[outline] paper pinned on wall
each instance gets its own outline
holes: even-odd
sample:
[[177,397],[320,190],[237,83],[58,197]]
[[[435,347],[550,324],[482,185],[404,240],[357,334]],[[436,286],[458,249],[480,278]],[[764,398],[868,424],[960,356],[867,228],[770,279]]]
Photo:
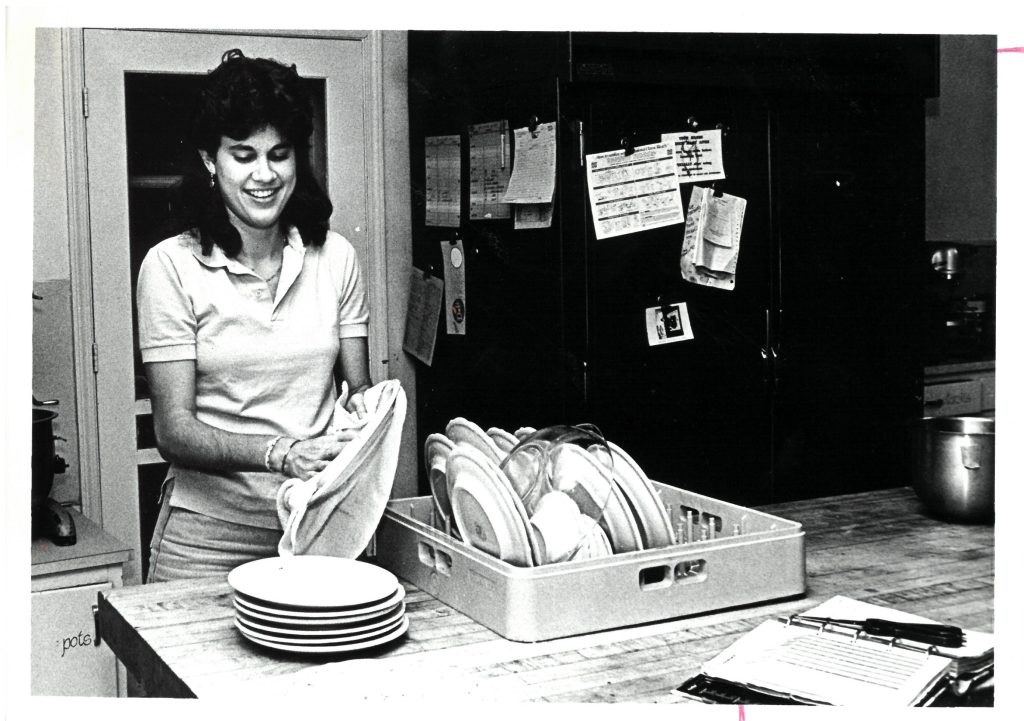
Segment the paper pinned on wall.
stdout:
[[686,302],[647,308],[645,316],[648,341],[651,346],[694,339],[691,327]]
[[713,189],[693,186],[688,207],[680,263],[682,278],[693,283],[732,291],[735,286],[735,277],[740,249],[740,240],[746,204],[746,199],[726,194],[715,196]]
[[671,146],[664,142],[637,147],[629,156],[622,150],[586,155],[587,175],[592,213],[597,238],[601,239],[684,222],[684,216]]
[[425,137],[425,226],[459,227],[461,223],[461,139],[459,135]]
[[403,346],[404,350],[428,366],[432,364],[442,303],[444,282],[440,279],[414,267],[410,275],[410,286]]
[[672,145],[678,182],[683,183],[718,180],[725,179],[721,129],[662,134],[661,141]]
[[555,186],[556,160],[556,122],[538,124],[535,131],[525,128],[515,129],[515,158],[509,184],[502,201],[506,203],[526,203],[531,204],[552,202]]
[[446,330],[449,335],[465,335],[467,310],[466,299],[466,273],[464,249],[462,240],[440,242],[441,249],[444,260],[444,290],[446,305]]
[[514,207],[514,229],[518,230],[547,228],[551,227],[553,215],[553,203],[545,203],[543,204],[516,204]]
[[507,120],[471,125],[469,131],[470,196],[470,220],[501,219],[510,218],[509,204],[502,200],[507,189],[511,174],[511,139]]

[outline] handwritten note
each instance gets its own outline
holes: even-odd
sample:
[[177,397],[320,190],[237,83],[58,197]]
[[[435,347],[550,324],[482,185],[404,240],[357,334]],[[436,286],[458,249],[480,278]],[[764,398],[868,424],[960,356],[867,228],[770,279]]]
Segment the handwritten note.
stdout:
[[410,277],[410,287],[403,344],[404,350],[428,366],[432,363],[443,296],[443,280],[413,267]]
[[507,203],[551,203],[555,187],[556,155],[556,122],[539,124],[533,133],[527,128],[515,129],[515,156],[512,173],[507,190],[502,200]]
[[425,222],[426,226],[459,227],[461,220],[461,138],[457,135],[425,137]]
[[469,126],[470,180],[470,219],[502,219],[510,217],[510,206],[502,200],[508,186],[511,173],[511,139],[507,120],[491,122]]
[[685,222],[671,145],[658,143],[638,147],[628,156],[623,149],[586,156],[590,201],[597,239],[600,239]]
[[688,207],[680,261],[681,274],[684,279],[693,283],[732,291],[735,286],[735,277],[739,256],[741,234],[746,205],[746,199],[726,194],[715,196],[713,189],[693,186]]
[[662,134],[661,141],[672,145],[678,182],[682,183],[718,180],[726,178],[724,167],[721,129],[700,131]]

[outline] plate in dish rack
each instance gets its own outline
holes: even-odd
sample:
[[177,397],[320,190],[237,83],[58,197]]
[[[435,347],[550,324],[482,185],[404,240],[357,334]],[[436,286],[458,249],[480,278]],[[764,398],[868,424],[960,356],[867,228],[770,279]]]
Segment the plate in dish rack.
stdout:
[[516,507],[514,496],[493,472],[494,467],[487,457],[473,447],[455,447],[448,459],[449,476],[453,481],[451,492],[453,513],[458,529],[464,540],[480,550],[516,566],[534,566],[534,554],[523,515]]
[[451,420],[446,427],[445,435],[457,444],[466,444],[475,448],[485,454],[496,464],[500,464],[507,454],[501,451],[492,438],[485,433],[478,425],[464,418],[459,417]]
[[435,506],[443,519],[450,520],[452,512],[448,489],[450,484],[447,479],[447,460],[448,456],[455,445],[453,441],[443,434],[435,433],[429,435],[424,443],[424,460]]
[[642,535],[645,549],[659,548],[674,545],[676,541],[668,514],[657,492],[639,465],[621,448],[608,440],[608,447],[612,453],[614,478],[635,514],[638,526]]
[[521,440],[513,434],[500,428],[492,427],[487,430],[486,433],[503,453],[507,455]]

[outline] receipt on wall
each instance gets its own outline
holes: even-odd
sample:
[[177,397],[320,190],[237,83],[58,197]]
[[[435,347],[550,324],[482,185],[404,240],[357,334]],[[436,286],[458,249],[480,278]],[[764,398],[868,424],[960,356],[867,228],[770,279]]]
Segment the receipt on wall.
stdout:
[[637,147],[629,156],[623,150],[587,155],[587,175],[591,208],[595,226],[596,238],[600,239],[684,222],[685,218],[682,205],[672,146],[666,142]]

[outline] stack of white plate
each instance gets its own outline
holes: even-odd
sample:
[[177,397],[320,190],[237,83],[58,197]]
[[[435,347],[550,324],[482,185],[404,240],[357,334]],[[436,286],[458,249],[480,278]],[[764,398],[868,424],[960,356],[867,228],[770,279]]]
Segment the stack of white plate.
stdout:
[[407,631],[409,623],[405,612],[404,589],[395,576],[387,570],[364,562],[342,558],[311,555],[260,559],[235,568],[228,574],[228,582],[234,591],[235,625],[244,637],[256,644],[273,649],[301,653],[335,654],[366,649],[395,640]]

